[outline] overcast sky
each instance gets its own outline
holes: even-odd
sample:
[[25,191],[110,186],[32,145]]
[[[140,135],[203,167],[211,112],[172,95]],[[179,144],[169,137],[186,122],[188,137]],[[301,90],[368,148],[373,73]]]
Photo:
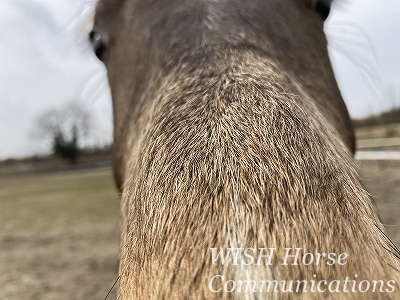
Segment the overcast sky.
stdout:
[[112,140],[111,104],[104,66],[95,57],[86,37],[91,25],[91,15],[93,11],[94,1],[49,0],[2,0],[0,7],[0,98],[1,103],[0,114],[0,159],[30,155],[34,153],[44,153],[49,150],[49,144],[39,139],[34,134],[40,114],[49,109],[58,109],[73,101],[78,102],[81,107],[91,111],[93,122],[92,126],[91,143],[103,144]]
[[[32,135],[39,115],[46,110],[63,107],[67,102],[76,101],[85,109],[89,109],[93,114],[93,125],[91,143],[106,143],[112,139],[111,103],[106,78],[106,70],[93,54],[86,38],[95,1],[81,0],[1,0],[0,10],[0,159],[25,156],[48,151],[48,145]],[[325,24],[325,31],[328,37],[330,53],[339,85],[352,116],[358,118],[371,114],[376,114],[400,105],[400,62],[398,58],[400,51],[400,0],[338,0],[334,3],[332,12]]]

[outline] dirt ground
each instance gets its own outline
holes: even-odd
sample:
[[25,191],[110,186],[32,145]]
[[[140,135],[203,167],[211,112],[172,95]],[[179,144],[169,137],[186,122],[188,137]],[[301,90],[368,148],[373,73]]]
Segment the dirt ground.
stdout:
[[[119,232],[118,226],[119,200],[113,185],[111,170],[60,174],[34,175],[4,179],[0,180],[0,299],[14,300],[35,299],[45,300],[54,299],[60,300],[79,299],[104,299],[117,277]],[[384,162],[362,161],[359,166],[369,192],[373,195],[389,234],[398,246],[400,243],[400,162]],[[116,299],[115,288],[107,299]]]

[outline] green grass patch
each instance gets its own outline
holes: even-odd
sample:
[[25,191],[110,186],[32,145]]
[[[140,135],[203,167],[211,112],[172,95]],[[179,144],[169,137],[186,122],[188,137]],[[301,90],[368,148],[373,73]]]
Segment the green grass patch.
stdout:
[[115,188],[111,170],[93,171],[63,173],[31,174],[17,177],[3,178],[0,181],[0,231],[2,234],[14,231],[14,230],[29,229],[37,226],[42,227],[50,226],[54,221],[61,220],[69,222],[95,221],[110,218],[114,218],[119,215],[119,197]]

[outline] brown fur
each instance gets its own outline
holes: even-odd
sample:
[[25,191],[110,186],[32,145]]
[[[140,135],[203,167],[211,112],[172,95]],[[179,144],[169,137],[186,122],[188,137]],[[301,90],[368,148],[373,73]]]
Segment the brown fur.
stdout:
[[[349,117],[334,80],[327,53],[321,22],[314,14],[307,1],[291,0],[189,0],[119,1],[105,0],[98,5],[97,23],[109,30],[111,51],[108,65],[114,105],[116,177],[122,192],[122,228],[119,299],[397,299],[400,281],[398,251],[385,234],[375,208],[361,182],[351,153],[354,149],[354,139]],[[357,274],[359,280],[396,280],[395,291],[389,293],[212,293],[208,287],[209,279],[216,274],[224,275],[227,280],[342,280]],[[212,264],[210,248],[229,248],[277,248],[273,266],[239,266]],[[281,266],[286,247],[301,247],[307,252],[348,252],[348,263],[343,266],[337,265]]]

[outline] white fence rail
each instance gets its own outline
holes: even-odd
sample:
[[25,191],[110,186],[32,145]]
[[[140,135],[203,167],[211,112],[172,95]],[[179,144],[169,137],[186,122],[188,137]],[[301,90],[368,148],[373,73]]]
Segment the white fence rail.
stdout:
[[358,160],[400,160],[400,151],[357,151],[355,154],[355,158]]
[[355,154],[355,158],[358,160],[389,160],[393,161],[396,160],[400,160],[400,150],[363,150],[368,149],[390,147],[396,147],[396,146],[400,147],[400,137],[395,137],[393,138],[383,138],[367,139],[357,140],[357,151]]

